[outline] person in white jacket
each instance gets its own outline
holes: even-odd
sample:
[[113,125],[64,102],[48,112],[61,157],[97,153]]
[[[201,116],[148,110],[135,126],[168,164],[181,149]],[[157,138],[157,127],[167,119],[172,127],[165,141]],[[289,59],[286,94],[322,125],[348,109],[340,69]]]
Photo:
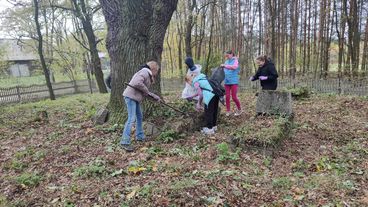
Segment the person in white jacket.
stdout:
[[[185,60],[186,66],[187,64],[188,70],[186,76],[193,74],[196,75],[200,74],[202,68],[201,65],[197,64],[194,64],[192,57],[187,57]],[[183,91],[182,92],[182,98],[186,99],[189,101],[193,99],[198,101],[198,97],[190,98],[195,94],[197,93],[195,88],[194,87],[187,83],[185,83],[185,87]]]

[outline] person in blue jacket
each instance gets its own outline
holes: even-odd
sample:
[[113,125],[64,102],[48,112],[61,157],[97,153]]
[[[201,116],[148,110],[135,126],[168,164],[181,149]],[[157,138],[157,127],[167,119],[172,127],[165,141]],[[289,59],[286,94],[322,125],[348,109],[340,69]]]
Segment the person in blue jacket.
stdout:
[[209,135],[214,134],[217,129],[217,118],[219,103],[219,97],[212,92],[212,88],[208,80],[204,74],[200,73],[201,74],[188,74],[185,79],[185,81],[193,87],[195,88],[196,92],[195,94],[190,97],[190,98],[199,97],[198,101],[196,105],[196,110],[199,111],[202,109],[202,103],[204,103],[204,108],[206,124],[206,127],[203,128],[201,132],[207,135]]
[[224,68],[225,78],[224,82],[225,86],[225,92],[226,96],[225,100],[226,104],[226,116],[229,116],[231,113],[230,99],[230,95],[235,103],[237,108],[234,114],[235,116],[239,116],[242,112],[240,102],[237,96],[239,80],[239,75],[240,69],[238,59],[231,50],[225,52],[225,56],[226,60],[224,64],[220,64],[222,65],[220,66]]

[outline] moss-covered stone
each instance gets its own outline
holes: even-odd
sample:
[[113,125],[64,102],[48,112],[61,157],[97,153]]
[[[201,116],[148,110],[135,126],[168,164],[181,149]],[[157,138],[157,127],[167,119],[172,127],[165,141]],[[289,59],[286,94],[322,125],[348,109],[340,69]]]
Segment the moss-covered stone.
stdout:
[[258,93],[258,96],[256,106],[256,113],[258,114],[285,115],[290,116],[292,113],[292,103],[291,96],[290,92],[284,91],[275,91],[263,90]]
[[245,123],[241,126],[232,134],[231,141],[234,145],[241,147],[251,146],[266,147],[274,147],[278,145],[281,141],[289,136],[292,125],[292,116],[285,117],[277,116],[268,116],[270,117],[263,116],[259,116]]

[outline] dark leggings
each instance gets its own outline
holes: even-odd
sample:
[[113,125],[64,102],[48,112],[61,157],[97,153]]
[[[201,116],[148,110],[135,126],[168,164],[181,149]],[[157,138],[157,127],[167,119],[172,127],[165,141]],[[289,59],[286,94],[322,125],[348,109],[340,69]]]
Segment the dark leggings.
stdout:
[[212,127],[217,125],[217,116],[218,112],[219,98],[218,96],[214,96],[210,101],[208,105],[209,106],[205,105],[205,116],[207,127],[207,128],[212,129]]

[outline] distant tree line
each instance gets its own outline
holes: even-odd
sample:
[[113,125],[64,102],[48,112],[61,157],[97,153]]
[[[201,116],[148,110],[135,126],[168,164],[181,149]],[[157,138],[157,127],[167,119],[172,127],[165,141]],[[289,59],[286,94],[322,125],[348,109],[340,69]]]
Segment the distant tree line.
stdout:
[[337,77],[353,78],[368,76],[368,1],[363,0],[233,0],[184,0],[178,2],[178,8],[172,19],[166,34],[164,56],[166,60],[167,74],[184,74],[183,56],[192,56],[207,69],[216,66],[221,60],[223,51],[231,49],[238,55],[245,73],[251,73],[256,69],[253,61],[255,57],[261,54],[268,54],[275,63],[281,75],[294,77],[298,75],[318,78]]

